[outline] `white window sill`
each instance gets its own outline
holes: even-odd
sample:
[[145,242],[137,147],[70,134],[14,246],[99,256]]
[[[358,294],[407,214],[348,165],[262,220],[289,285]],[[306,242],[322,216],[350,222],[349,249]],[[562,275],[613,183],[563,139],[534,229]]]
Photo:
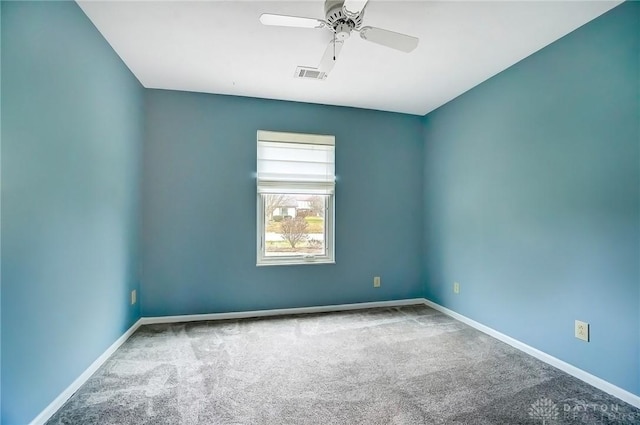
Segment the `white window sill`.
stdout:
[[326,258],[321,259],[315,259],[311,260],[307,259],[288,259],[268,260],[255,263],[257,267],[268,266],[306,265],[331,264],[335,264],[335,260]]

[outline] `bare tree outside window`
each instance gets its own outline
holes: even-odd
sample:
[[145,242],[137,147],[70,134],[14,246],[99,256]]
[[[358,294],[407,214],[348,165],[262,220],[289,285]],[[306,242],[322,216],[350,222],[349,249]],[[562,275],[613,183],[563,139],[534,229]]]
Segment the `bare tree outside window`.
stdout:
[[309,238],[308,233],[308,224],[304,217],[294,217],[296,218],[287,219],[282,222],[280,233],[282,238],[289,243],[292,249],[295,249],[297,244],[305,241]]
[[265,224],[263,238],[265,256],[273,257],[297,255],[321,255],[325,253],[326,230],[324,212],[326,211],[327,195],[291,194],[264,194],[263,197],[265,209],[264,214],[264,220]]

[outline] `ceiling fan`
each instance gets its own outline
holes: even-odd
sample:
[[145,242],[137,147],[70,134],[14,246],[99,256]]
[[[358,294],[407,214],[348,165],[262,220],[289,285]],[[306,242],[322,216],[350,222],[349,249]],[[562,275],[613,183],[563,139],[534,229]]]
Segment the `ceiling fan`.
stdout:
[[419,40],[418,38],[388,30],[369,26],[362,26],[365,8],[369,0],[326,0],[324,5],[325,13],[325,20],[321,19],[271,14],[266,13],[261,15],[260,22],[265,25],[320,29],[327,29],[333,33],[333,38],[329,43],[317,69],[324,79],[333,67],[345,41],[349,38],[353,31],[358,32],[362,39],[401,51],[409,53],[417,47]]

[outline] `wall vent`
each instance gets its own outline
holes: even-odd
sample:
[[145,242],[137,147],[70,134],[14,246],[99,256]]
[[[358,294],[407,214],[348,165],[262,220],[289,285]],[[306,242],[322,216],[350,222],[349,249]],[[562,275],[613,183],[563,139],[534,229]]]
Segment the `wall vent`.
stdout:
[[298,66],[296,69],[295,78],[309,79],[316,80],[322,80],[326,79],[327,75],[325,72],[320,71],[316,68]]

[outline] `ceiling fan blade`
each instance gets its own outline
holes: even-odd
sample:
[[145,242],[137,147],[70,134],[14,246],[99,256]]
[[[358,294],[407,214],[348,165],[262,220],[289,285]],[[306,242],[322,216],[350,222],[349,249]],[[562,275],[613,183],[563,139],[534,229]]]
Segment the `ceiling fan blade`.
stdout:
[[[318,66],[318,70],[327,74],[329,73],[334,66],[336,61],[343,46],[344,41],[338,40],[331,40],[327,47],[320,63]],[[335,44],[335,49],[333,48]]]
[[313,18],[300,17],[284,15],[269,14],[265,13],[260,16],[261,23],[265,25],[307,28],[322,28],[326,26],[326,22],[322,20]]
[[391,31],[369,26],[366,26],[360,29],[360,35],[362,39],[369,41],[388,47],[408,53],[414,50],[418,46],[419,39],[415,37]]
[[343,11],[347,16],[352,18],[359,15],[364,9],[368,1],[369,0],[345,0],[343,6]]

